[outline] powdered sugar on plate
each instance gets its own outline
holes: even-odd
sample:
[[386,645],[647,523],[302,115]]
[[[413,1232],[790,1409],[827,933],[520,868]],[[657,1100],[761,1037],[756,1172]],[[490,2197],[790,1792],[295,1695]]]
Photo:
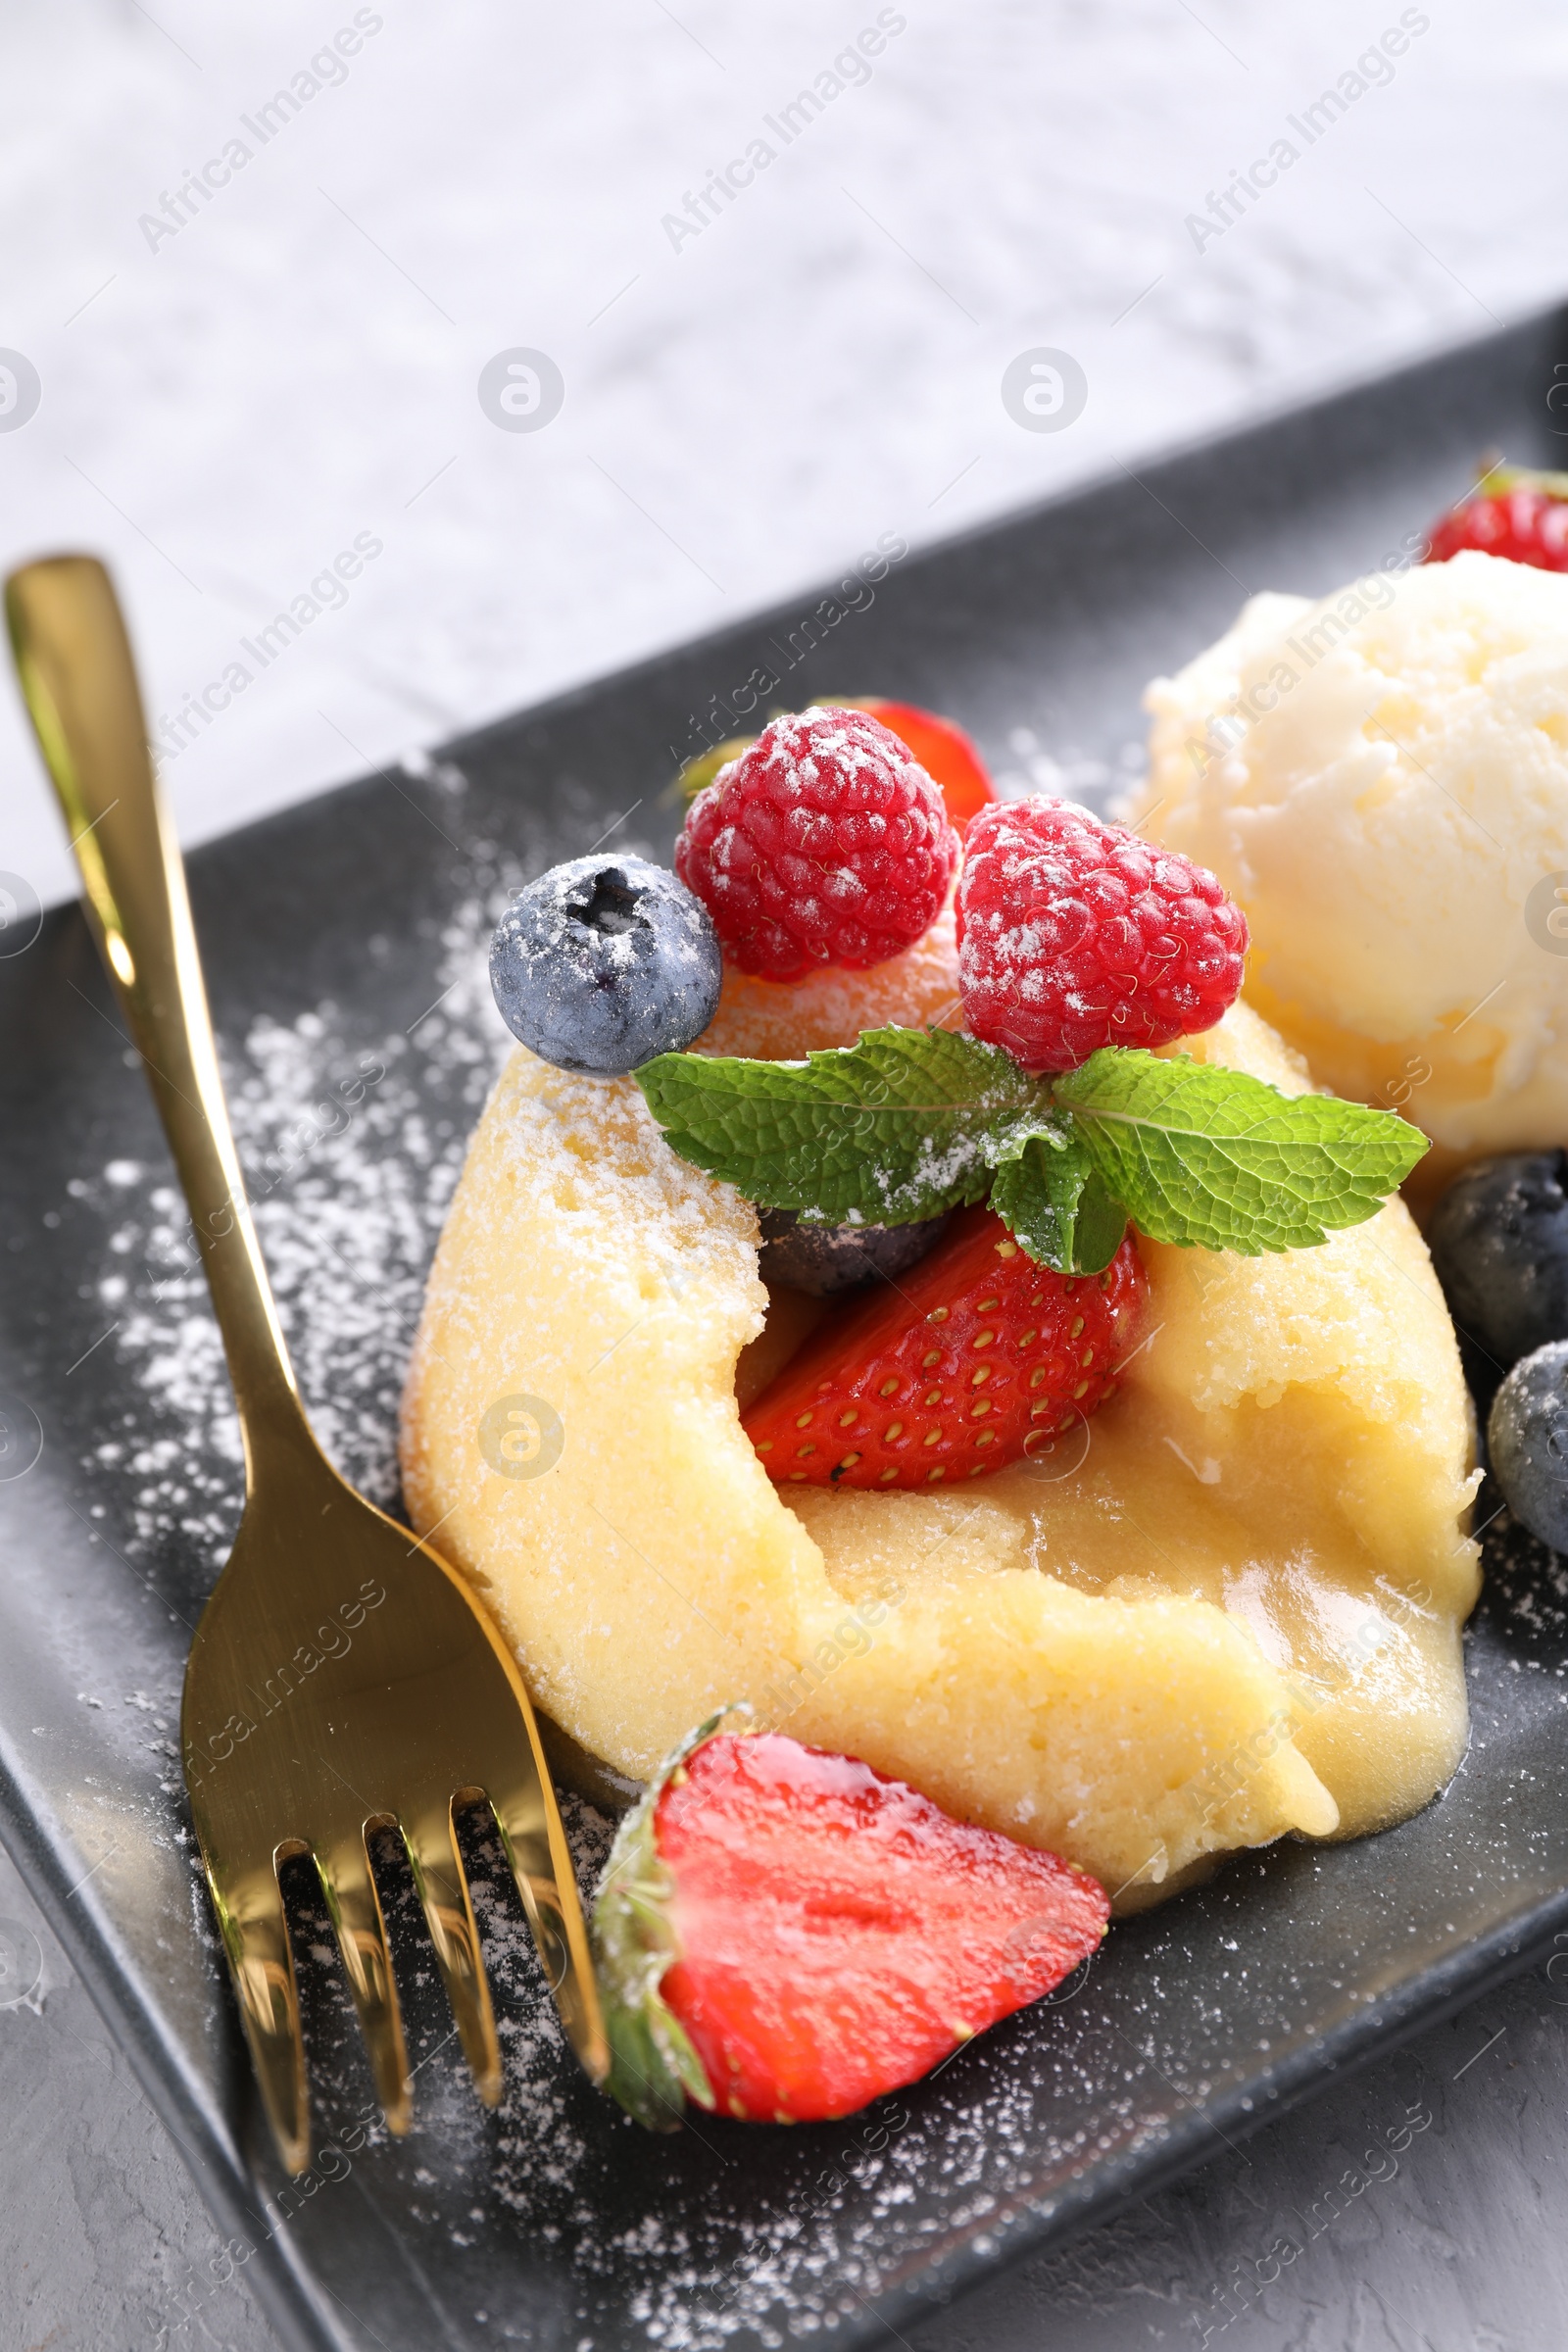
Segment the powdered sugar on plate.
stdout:
[[[435,1003],[407,1032],[366,1036],[328,1001],[285,1023],[260,1017],[223,1068],[230,1114],[265,1257],[307,1409],[324,1447],[345,1476],[382,1506],[396,1505],[396,1405],[426,1272],[477,1113],[512,1042],[490,997],[486,968],[489,936],[509,889],[466,898],[445,928]],[[122,1488],[115,1516],[133,1533],[132,1551],[152,1556],[172,1538],[199,1544],[216,1569],[227,1555],[244,1489],[240,1441],[220,1339],[184,1200],[165,1171],[119,1158],[70,1190],[110,1216],[110,1271],[97,1284],[104,1306],[121,1320],[113,1343],[128,1375],[126,1407],[87,1460]]]
[[[1055,2193],[1099,2149],[1132,2146],[1138,2101],[1093,2075],[1079,2013],[1056,2015],[1042,2051],[966,2050],[952,2074],[836,2127],[761,2135],[698,2114],[677,2140],[653,2144],[582,2082],[564,2045],[498,1850],[479,1841],[472,1868],[507,2064],[507,2100],[487,2118],[447,2042],[450,2034],[408,1888],[391,1898],[391,1933],[405,1960],[411,2053],[419,2069],[415,2132],[389,2141],[368,2100],[362,2052],[327,1923],[305,1906],[300,1953],[321,2139],[317,2168],[323,2189],[357,2168],[364,2190],[459,2250],[513,2311],[493,2321],[496,2340],[533,2340],[501,2241],[558,2245],[577,2279],[583,2346],[623,2341],[626,2317],[666,2352],[716,2352],[739,2336],[776,2346],[804,2335],[858,2333],[889,2283],[984,2237],[1000,2243],[1020,2208]],[[261,1016],[224,1059],[231,1115],[266,1257],[306,1403],[324,1445],[346,1476],[380,1504],[397,1507],[396,1410],[425,1276],[472,1128],[511,1042],[489,997],[489,933],[521,874],[474,864],[460,876],[427,1009],[406,1029],[381,1030],[326,999],[288,1020]],[[165,1168],[117,1156],[71,1186],[108,1228],[96,1285],[122,1375],[112,1417],[85,1453],[92,1514],[141,1573],[165,1572],[172,1557],[221,1566],[237,1523],[243,1489],[240,1444],[220,1346],[182,1202]],[[564,1808],[581,1878],[591,1884],[609,1838],[604,1818],[571,1799]],[[198,1928],[209,1934],[204,1897],[193,1884]]]

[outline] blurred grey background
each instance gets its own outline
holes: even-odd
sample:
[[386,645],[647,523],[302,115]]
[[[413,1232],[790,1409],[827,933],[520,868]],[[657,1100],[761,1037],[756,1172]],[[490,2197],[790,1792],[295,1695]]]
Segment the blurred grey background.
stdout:
[[[567,10],[491,0],[309,0],[243,9],[203,0],[0,0],[0,340],[37,378],[0,386],[0,559],[76,544],[108,554],[129,606],[168,779],[187,842],[768,603],[832,570],[886,529],[919,544],[1091,473],[1520,314],[1562,289],[1568,18],[1552,0],[1114,0],[590,1]],[[0,862],[54,900],[74,887],[10,687],[0,692]],[[1040,345],[1068,351],[1088,379],[1084,412],[1062,431],[1022,430],[1001,398],[1008,362]],[[486,364],[519,348],[559,370],[562,406],[494,419],[478,397]],[[311,588],[364,538],[381,543],[341,594]],[[247,653],[282,612],[298,632]],[[1229,193],[1261,161],[1256,193]]]
[[[1564,291],[1568,16],[1549,0],[843,0],[743,8],[728,0],[591,0],[571,10],[475,0],[219,7],[216,0],[0,0],[0,561],[76,545],[108,555],[129,607],[166,776],[187,843],[787,595],[891,530],[920,545],[1065,484],[1522,315]],[[915,2330],[921,2352],[1223,2344],[1240,2352],[1556,2352],[1568,2332],[1568,1988],[1537,1973],[1215,2161],[1204,2172]],[[0,2352],[269,2346],[241,2279],[214,2289],[215,2241],[179,2159],[0,1856]],[[74,885],[11,689],[0,692],[0,865],[53,901]],[[1024,430],[1002,393],[1009,363],[1047,345],[1082,368],[1084,406],[1061,430]],[[1284,2208],[1328,2214],[1298,2262],[1262,2277]],[[1412,2105],[1431,2115],[1386,2179],[1357,2170]]]

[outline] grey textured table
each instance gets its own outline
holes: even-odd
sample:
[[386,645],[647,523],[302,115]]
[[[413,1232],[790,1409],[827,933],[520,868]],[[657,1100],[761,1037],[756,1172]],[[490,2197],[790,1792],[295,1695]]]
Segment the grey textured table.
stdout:
[[[1021,2266],[915,2329],[912,2352],[1117,2352],[1222,2344],[1243,2352],[1559,2352],[1568,2331],[1568,1959],[1519,1979],[1236,2147],[1218,2143],[1211,2163],[1065,2248]],[[34,1998],[0,2014],[0,2352],[271,2352],[275,2339],[223,2253],[170,2140],[6,1859],[0,1853],[0,1917],[37,1938],[45,1971]]]

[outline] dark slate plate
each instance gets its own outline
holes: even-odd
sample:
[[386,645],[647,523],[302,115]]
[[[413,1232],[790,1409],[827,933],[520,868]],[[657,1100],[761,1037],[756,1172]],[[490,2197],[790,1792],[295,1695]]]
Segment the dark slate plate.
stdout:
[[[0,968],[4,1168],[0,1175],[0,1827],[193,2168],[280,2335],[296,2348],[774,2344],[812,2328],[850,2346],[1242,2135],[1267,2112],[1467,1998],[1568,1922],[1568,1577],[1495,1526],[1491,1587],[1468,1642],[1474,1742],[1447,1794],[1401,1830],[1337,1850],[1286,1843],[1118,1932],[1085,1979],[958,2054],[931,2082],[842,2128],[754,2132],[709,2119],[668,2144],[616,2121],[565,2062],[494,1857],[474,1855],[505,2020],[511,2095],[497,2117],[476,2108],[404,1906],[394,1916],[418,2068],[416,2131],[392,2146],[365,2122],[370,2094],[319,1920],[302,1914],[301,1952],[322,2152],[302,2189],[283,2183],[267,2145],[194,1871],[172,1743],[185,1642],[235,1521],[240,1488],[223,1377],[147,1096],[76,912],[61,911]],[[672,763],[737,727],[736,690],[791,705],[867,690],[906,695],[958,715],[1003,773],[1102,801],[1137,755],[1143,682],[1212,639],[1254,586],[1320,591],[1388,560],[1465,483],[1482,449],[1561,462],[1564,320],[1546,318],[891,565],[881,582],[795,606],[458,743],[444,762],[378,775],[204,849],[191,861],[196,913],[263,1232],[317,1421],[350,1475],[388,1495],[397,1378],[442,1206],[496,1052],[481,973],[489,911],[510,883],[604,834],[667,853]],[[172,2292],[166,2344],[195,2343],[219,2278],[188,2278]],[[578,1809],[585,1859],[604,1825]]]

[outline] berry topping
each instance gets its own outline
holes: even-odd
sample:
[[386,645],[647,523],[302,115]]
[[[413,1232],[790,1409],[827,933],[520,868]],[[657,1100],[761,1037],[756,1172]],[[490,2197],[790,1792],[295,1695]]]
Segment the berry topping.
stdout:
[[1559,1151],[1496,1157],[1468,1167],[1449,1185],[1437,1203],[1427,1233],[1428,1246],[1454,1322],[1501,1370],[1549,1342],[1568,1340],[1568,1153]]
[[1568,1339],[1540,1348],[1517,1362],[1499,1387],[1488,1421],[1488,1446],[1493,1473],[1514,1517],[1550,1549],[1568,1554]]
[[1070,1071],[1106,1045],[1151,1048],[1213,1026],[1239,994],[1248,943],[1247,920],[1211,873],[1071,803],[1033,798],[985,809],[970,826],[956,903],[960,988],[967,1029],[1034,1071]]
[[974,744],[953,721],[914,706],[876,697],[856,698],[853,707],[872,714],[907,746],[941,791],[949,818],[962,838],[971,819],[998,799],[996,789]]
[[851,1758],[823,1753],[777,1734],[709,1736],[710,1726],[677,1754],[618,1834],[594,1913],[613,2060],[610,2088],[643,2122],[665,2129],[678,2120],[682,2093],[744,2121],[790,2122],[840,2118],[923,2076],[962,2042],[1052,1989],[1102,1942],[1110,1909],[1100,1884],[1058,1857],[943,1813],[929,1798]]
[[790,1210],[762,1209],[760,1219],[762,1241],[758,1267],[764,1281],[824,1298],[875,1281],[888,1281],[900,1276],[926,1256],[944,1237],[949,1221],[946,1215],[893,1225],[805,1224]]
[[684,1050],[698,1038],[714,1017],[722,982],[722,958],[713,927],[704,907],[672,874],[637,857],[589,857],[556,866],[527,886],[510,906],[496,928],[490,955],[490,976],[497,1006],[515,1037],[543,1059],[570,1071],[601,1076],[628,1072],[662,1053]]
[[1432,529],[1426,562],[1441,563],[1467,549],[1555,572],[1568,570],[1568,474],[1537,472],[1522,468],[1494,467],[1484,475],[1476,493],[1460,503]]
[[710,912],[727,956],[745,972],[788,982],[825,963],[864,969],[897,956],[923,936],[943,905],[959,848],[936,786],[898,736],[862,711],[815,708],[776,719],[694,802],[676,849],[676,871]]
[[[917,707],[877,697],[851,698],[842,708],[865,711],[905,742],[941,792],[949,818],[961,838],[971,818],[999,796],[974,743],[953,721]],[[742,756],[757,738],[743,736],[730,739],[685,762],[675,779],[681,796],[688,805],[717,776],[721,769]]]
[[945,1242],[896,1286],[875,1289],[822,1325],[743,1416],[743,1426],[773,1482],[894,1490],[956,1484],[1050,1448],[1057,1432],[1092,1414],[1116,1386],[1116,1367],[1132,1346],[1148,1281],[1131,1235],[1124,1238],[1103,1274],[1066,1278],[1031,1258],[993,1212],[972,1207],[957,1212]]

